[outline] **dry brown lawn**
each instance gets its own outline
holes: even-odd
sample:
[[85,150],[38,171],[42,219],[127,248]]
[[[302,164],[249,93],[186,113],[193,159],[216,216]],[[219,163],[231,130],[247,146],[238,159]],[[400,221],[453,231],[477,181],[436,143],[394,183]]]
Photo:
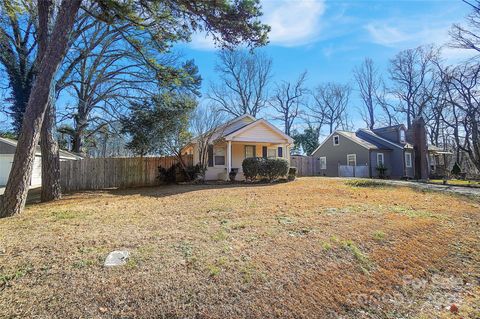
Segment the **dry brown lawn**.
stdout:
[[[477,199],[390,186],[351,185],[340,179],[302,178],[290,183],[266,185],[184,185],[73,194],[55,203],[29,205],[21,216],[0,220],[0,318],[132,318],[421,318],[480,318],[480,230],[480,203]],[[126,265],[108,269],[101,266],[109,251],[127,248],[132,256]],[[448,308],[453,303],[459,308],[458,314],[451,313]]]

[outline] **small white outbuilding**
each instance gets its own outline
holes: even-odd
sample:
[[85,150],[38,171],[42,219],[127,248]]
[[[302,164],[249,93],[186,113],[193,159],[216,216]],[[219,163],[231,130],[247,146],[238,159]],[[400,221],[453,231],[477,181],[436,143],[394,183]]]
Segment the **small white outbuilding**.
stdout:
[[[0,137],[0,187],[5,186],[8,180],[17,144],[17,141],[12,139]],[[36,186],[41,185],[41,154],[40,147],[37,146],[32,174],[30,186]],[[72,153],[66,151],[60,150],[59,153],[61,161],[74,160],[78,160],[82,159],[82,157]]]

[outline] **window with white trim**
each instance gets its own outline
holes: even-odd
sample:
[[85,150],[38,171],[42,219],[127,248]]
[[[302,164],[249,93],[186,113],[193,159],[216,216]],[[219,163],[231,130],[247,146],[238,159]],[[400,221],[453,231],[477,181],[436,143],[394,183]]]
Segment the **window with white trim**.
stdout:
[[256,157],[255,151],[256,153],[256,147],[253,145],[245,145],[245,158],[247,158]]
[[337,135],[333,136],[333,145],[339,145],[339,137],[340,136]]
[[213,154],[214,152],[214,165],[217,166],[224,166],[225,164],[225,148],[223,147],[214,147]]
[[320,169],[324,170],[328,167],[326,167],[327,163],[326,161],[326,157],[321,157],[319,158],[320,162]]
[[412,166],[412,154],[407,152],[405,154],[405,164],[407,168],[411,168]]
[[347,165],[350,166],[356,166],[356,154],[348,154],[347,157]]
[[377,153],[377,166],[384,166],[384,154],[382,153]]
[[267,151],[267,158],[276,158],[277,156],[277,148],[268,148]]

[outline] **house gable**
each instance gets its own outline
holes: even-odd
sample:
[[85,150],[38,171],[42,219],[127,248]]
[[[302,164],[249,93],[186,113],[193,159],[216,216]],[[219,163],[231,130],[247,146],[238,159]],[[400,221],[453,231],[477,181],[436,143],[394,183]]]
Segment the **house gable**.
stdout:
[[374,132],[368,130],[362,129],[360,129],[357,133],[358,135],[367,140],[375,141],[375,142],[385,146],[385,147],[390,148],[396,148],[401,149],[405,148],[403,146],[392,141],[384,138],[380,136]]
[[218,131],[222,131],[223,136],[224,135],[228,135],[235,131],[236,131],[247,125],[256,121],[256,120],[253,116],[246,114],[245,115],[235,118],[232,120],[228,122],[223,125],[223,129],[221,126]]
[[[315,174],[325,176],[338,176],[338,165],[347,165],[347,158],[348,154],[355,154],[356,161],[357,165],[368,165],[370,161],[369,157],[370,149],[365,145],[360,144],[350,136],[341,131],[335,131],[326,138],[322,143],[312,154],[314,160],[320,162],[320,158],[325,158],[322,160],[326,162],[326,169],[320,169],[320,165],[318,165],[318,170]],[[338,146],[333,143],[333,136],[338,136]]]
[[265,120],[260,119],[245,126],[225,136],[225,140],[238,141],[264,142],[279,143],[293,143],[293,139]]

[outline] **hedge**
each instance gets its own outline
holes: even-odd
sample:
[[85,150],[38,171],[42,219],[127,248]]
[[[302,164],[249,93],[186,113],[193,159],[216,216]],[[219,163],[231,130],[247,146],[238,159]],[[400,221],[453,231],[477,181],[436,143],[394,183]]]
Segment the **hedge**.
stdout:
[[243,172],[246,179],[247,180],[253,181],[257,179],[257,177],[271,181],[287,175],[289,168],[289,164],[287,160],[283,159],[256,158],[248,158],[243,161],[242,166]]

